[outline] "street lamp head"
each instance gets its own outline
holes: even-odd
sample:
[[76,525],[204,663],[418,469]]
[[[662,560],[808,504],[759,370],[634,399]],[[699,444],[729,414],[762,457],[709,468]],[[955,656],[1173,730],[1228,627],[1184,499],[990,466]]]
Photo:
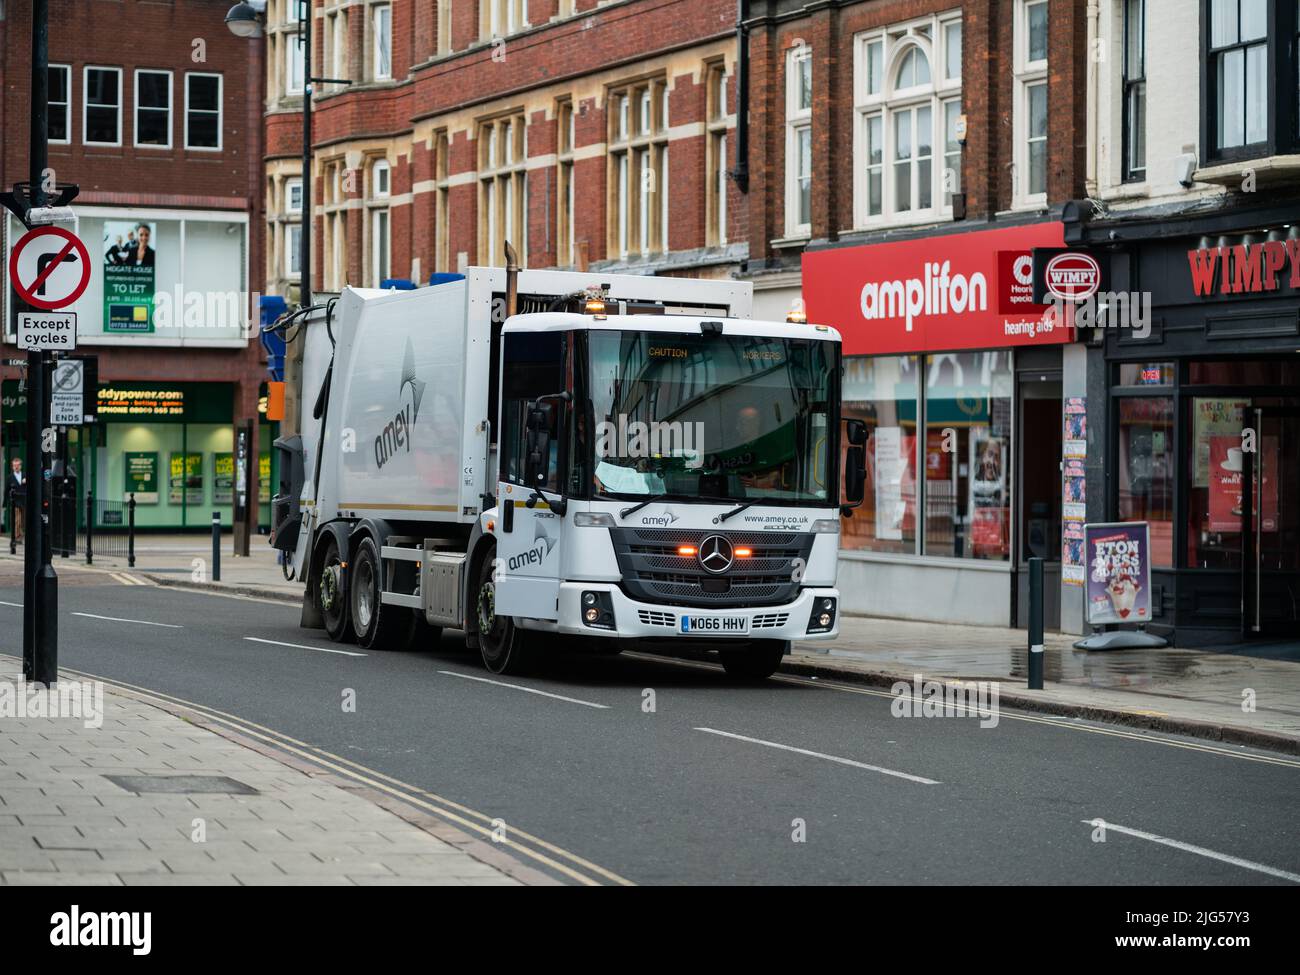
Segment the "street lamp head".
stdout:
[[233,34],[242,37],[256,38],[262,36],[262,16],[265,12],[266,4],[265,0],[252,0],[252,2],[241,2],[234,5],[228,12],[225,18],[225,22]]

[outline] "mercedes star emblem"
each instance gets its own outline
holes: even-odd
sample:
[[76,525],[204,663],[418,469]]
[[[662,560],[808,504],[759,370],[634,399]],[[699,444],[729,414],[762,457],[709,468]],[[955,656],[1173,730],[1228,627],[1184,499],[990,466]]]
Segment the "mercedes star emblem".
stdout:
[[732,544],[728,539],[720,535],[710,535],[701,543],[698,554],[698,559],[702,567],[708,572],[714,574],[719,574],[728,570],[732,565],[734,556]]

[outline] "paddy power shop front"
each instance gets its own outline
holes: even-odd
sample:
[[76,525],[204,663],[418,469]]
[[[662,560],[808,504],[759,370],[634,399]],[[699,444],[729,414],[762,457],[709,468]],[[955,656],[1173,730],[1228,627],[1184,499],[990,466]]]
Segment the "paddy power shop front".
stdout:
[[[98,422],[67,430],[67,469],[78,476],[79,522],[84,516],[84,500],[89,487],[97,500],[124,501],[135,495],[137,528],[143,530],[210,529],[212,512],[220,511],[223,526],[231,526],[234,495],[234,385],[229,383],[151,382],[100,382],[98,389]],[[6,463],[9,456],[22,456],[21,438],[26,417],[26,397],[17,380],[5,380],[3,394]],[[271,427],[260,424],[259,476],[260,526],[269,526],[271,486]]]

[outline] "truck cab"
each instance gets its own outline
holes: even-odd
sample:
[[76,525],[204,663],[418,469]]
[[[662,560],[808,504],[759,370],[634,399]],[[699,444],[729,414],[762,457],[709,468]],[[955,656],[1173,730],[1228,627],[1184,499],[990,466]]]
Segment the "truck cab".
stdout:
[[[531,314],[511,318],[502,331],[499,457],[495,504],[481,516],[495,547],[492,566],[481,571],[474,605],[481,649],[490,670],[510,670],[527,657],[530,638],[548,633],[618,646],[629,639],[717,650],[730,673],[768,677],[793,639],[832,639],[838,632],[839,594],[835,587],[841,504],[840,340],[828,326],[695,316],[602,314],[593,309],[583,314]],[[861,496],[861,473],[855,469],[848,494]],[[848,463],[861,467],[860,449]]]

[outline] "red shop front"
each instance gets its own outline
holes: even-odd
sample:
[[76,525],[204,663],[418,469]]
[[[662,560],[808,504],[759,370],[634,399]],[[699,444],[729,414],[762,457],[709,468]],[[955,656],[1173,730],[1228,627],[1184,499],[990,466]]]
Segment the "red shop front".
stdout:
[[[1062,475],[1069,461],[1080,461],[1087,435],[1083,358],[1070,355],[1074,332],[1033,301],[1032,248],[1063,246],[1063,226],[1057,221],[804,252],[803,293],[810,321],[836,327],[845,339],[844,414],[863,419],[869,428],[867,500],[843,525],[842,591],[860,594],[851,610],[884,615],[999,625],[1022,624],[1026,559],[1036,555],[1046,560],[1047,622],[1059,624],[1061,581],[1082,573],[1062,569],[1063,514],[1084,515],[1083,484]],[[1066,564],[1076,557],[1067,537]]]

